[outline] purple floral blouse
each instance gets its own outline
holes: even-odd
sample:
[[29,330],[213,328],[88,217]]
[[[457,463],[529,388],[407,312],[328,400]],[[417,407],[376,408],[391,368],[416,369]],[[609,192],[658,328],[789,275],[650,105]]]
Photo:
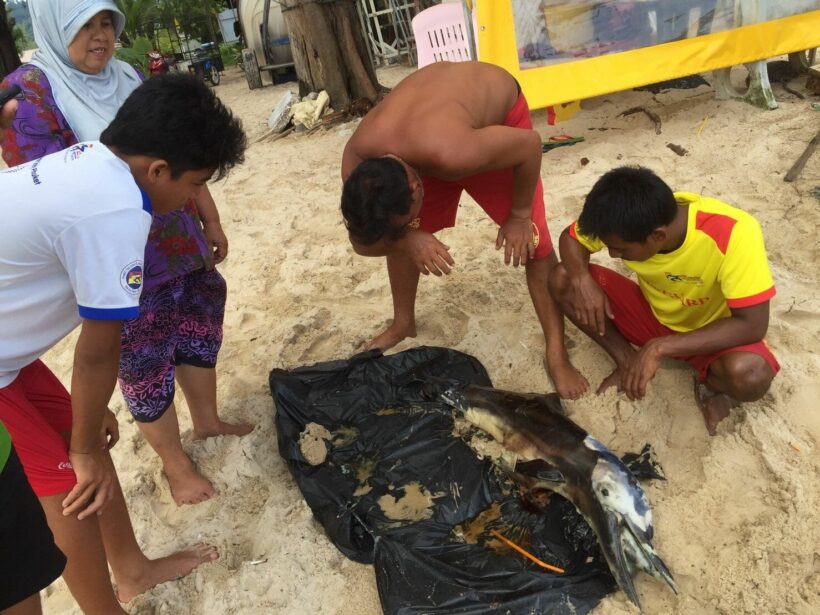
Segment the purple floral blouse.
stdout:
[[[18,110],[11,129],[0,131],[0,143],[3,159],[9,168],[61,150],[77,143],[77,139],[56,103],[47,77],[43,71],[30,64],[24,64],[8,75],[0,85],[3,89],[15,83],[22,89],[22,97],[18,101]],[[144,292],[164,282],[202,268],[212,269],[214,265],[212,252],[203,233],[202,224],[194,201],[190,199],[182,209],[163,215],[154,214],[145,254]]]

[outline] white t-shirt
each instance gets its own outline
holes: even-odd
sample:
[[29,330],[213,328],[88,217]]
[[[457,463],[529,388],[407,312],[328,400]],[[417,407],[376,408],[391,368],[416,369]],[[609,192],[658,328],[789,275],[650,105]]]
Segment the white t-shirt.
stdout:
[[127,165],[100,142],[86,142],[0,173],[0,388],[10,384],[21,368],[33,362],[76,327],[82,319],[123,320],[138,317],[145,246],[152,219],[150,201],[134,180]]

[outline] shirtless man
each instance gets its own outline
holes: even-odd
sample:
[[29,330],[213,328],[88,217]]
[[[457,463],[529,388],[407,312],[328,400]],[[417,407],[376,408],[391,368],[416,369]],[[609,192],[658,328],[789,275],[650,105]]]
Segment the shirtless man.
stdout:
[[440,63],[424,67],[403,80],[386,98],[365,117],[345,147],[342,164],[342,211],[354,251],[364,256],[386,256],[394,310],[393,323],[369,342],[368,348],[389,349],[405,338],[416,336],[414,306],[420,274],[449,275],[454,262],[446,246],[432,234],[454,225],[461,191],[466,190],[499,226],[495,249],[504,248],[504,264],[525,267],[529,292],[546,339],[546,364],[557,391],[563,398],[578,398],[588,389],[588,383],[570,362],[564,343],[563,318],[547,288],[548,275],[557,262],[546,223],[540,171],[542,153],[540,135],[533,130],[527,103],[515,79],[502,68],[480,62]]

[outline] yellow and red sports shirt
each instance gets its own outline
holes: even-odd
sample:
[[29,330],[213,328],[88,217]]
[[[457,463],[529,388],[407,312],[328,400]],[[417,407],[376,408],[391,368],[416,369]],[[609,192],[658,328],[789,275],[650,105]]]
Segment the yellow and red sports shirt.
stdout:
[[[625,265],[637,274],[639,286],[658,321],[676,332],[687,332],[700,328],[718,319],[730,316],[730,308],[743,308],[765,302],[776,294],[767,258],[762,232],[759,223],[749,214],[716,199],[685,192],[676,192],[675,197],[680,205],[689,205],[686,239],[678,249],[670,253],[659,253],[645,261],[623,261]],[[602,241],[580,234],[575,220],[570,227],[570,235],[592,253],[606,248]]]

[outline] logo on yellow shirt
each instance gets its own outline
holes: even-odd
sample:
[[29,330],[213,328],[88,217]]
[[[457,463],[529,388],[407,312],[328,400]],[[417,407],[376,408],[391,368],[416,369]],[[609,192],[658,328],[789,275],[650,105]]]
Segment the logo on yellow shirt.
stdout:
[[709,296],[703,297],[691,298],[659,287],[646,281],[646,284],[658,292],[667,297],[679,301],[682,307],[694,307],[706,305],[710,300]]
[[697,286],[703,286],[703,280],[698,276],[689,276],[681,274],[674,274],[670,272],[665,272],[665,276],[668,281],[673,283],[680,282],[684,283],[693,284]]

